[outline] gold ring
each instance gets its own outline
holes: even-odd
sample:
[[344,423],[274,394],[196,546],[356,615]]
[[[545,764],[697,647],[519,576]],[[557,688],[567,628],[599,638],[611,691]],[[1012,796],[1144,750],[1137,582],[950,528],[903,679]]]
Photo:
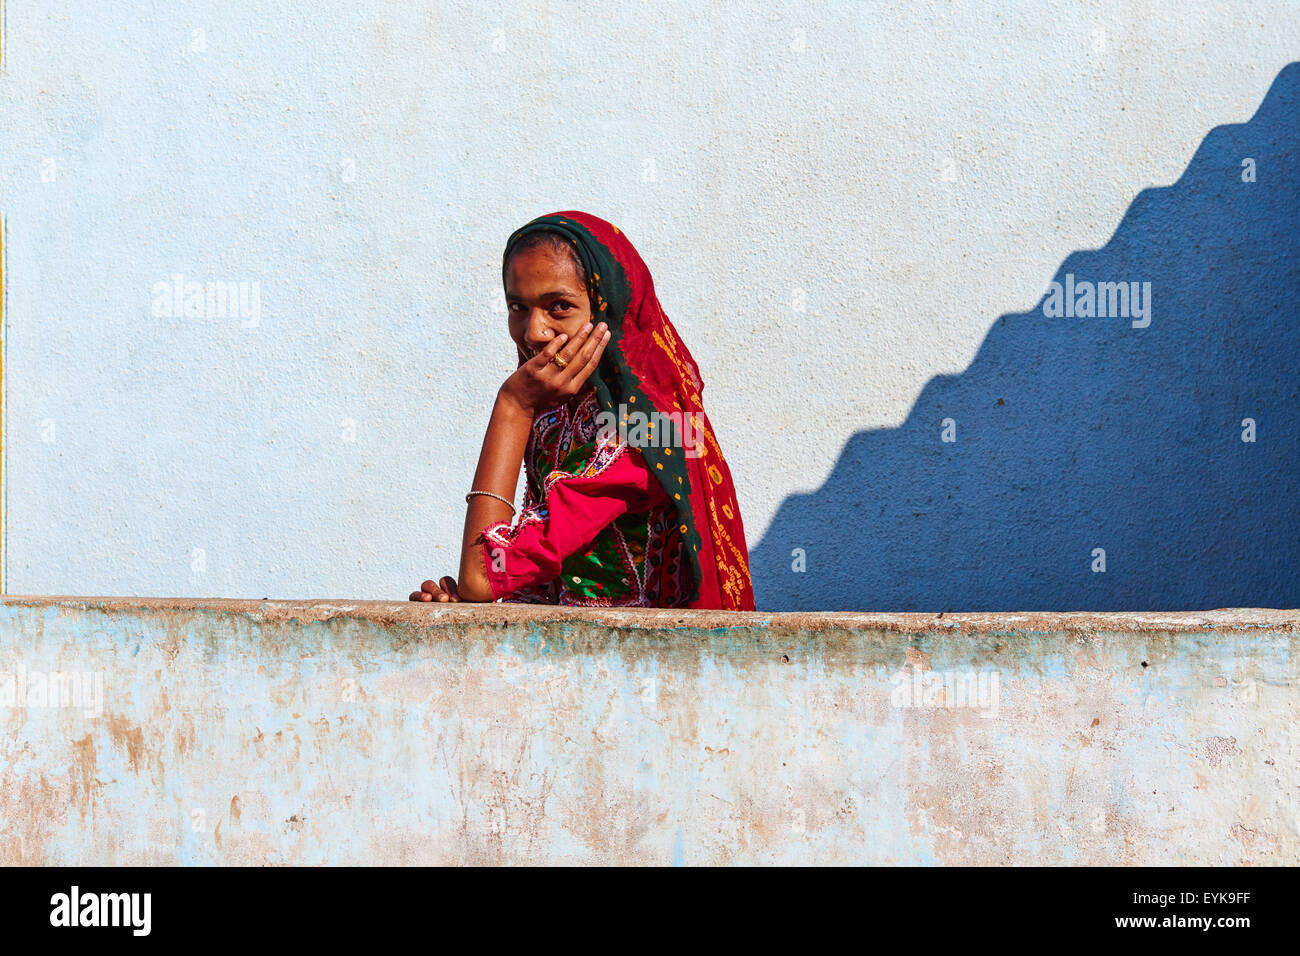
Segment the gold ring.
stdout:
[[553,357],[552,361],[556,366],[562,370],[567,367],[568,362],[559,355],[558,354]]

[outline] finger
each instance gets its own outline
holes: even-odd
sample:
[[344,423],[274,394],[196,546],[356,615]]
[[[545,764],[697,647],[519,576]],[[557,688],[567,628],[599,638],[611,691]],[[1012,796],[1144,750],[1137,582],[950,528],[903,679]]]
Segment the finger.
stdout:
[[429,596],[425,600],[436,600],[442,592],[442,590],[437,583],[431,580],[426,580],[422,583],[421,590]]
[[566,364],[566,369],[560,371],[565,371],[579,361],[579,356],[582,348],[592,338],[593,324],[589,322],[584,325],[582,329],[571,338],[559,352],[559,359]]
[[448,596],[450,600],[455,601],[459,600],[457,585],[455,579],[449,576],[444,576],[440,581],[440,585],[442,589]]
[[408,600],[413,602],[421,600],[422,591],[413,591],[409,596]]
[[572,365],[584,345],[591,340],[591,322],[578,329],[570,340],[564,343],[564,347],[560,351],[560,358]]
[[575,371],[575,379],[580,382],[585,382],[596,370],[611,336],[610,330],[606,329],[598,336],[593,334],[591,343],[579,357],[579,365]]
[[603,349],[609,333],[607,325],[602,322],[589,335],[582,348],[575,357],[575,364],[580,368],[585,366],[593,353]]
[[536,355],[534,361],[538,363],[539,368],[543,367],[552,360],[568,340],[567,334],[561,333]]
[[431,595],[423,591],[417,591],[411,593],[409,600],[422,603],[430,601],[433,597]]

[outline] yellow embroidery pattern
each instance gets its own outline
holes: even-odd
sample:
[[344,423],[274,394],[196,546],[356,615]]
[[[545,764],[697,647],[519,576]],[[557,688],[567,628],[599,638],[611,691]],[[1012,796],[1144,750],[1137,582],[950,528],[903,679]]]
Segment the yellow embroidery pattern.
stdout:
[[677,354],[677,339],[666,325],[663,330],[663,337],[658,330],[653,333],[653,338],[656,344],[661,348],[676,367],[680,378],[691,391],[687,397],[696,409],[702,405],[699,393],[695,386],[698,379],[694,369],[687,365]]

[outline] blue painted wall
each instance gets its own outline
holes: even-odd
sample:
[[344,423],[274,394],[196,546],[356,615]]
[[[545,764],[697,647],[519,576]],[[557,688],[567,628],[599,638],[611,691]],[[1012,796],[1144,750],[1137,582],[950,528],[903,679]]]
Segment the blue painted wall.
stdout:
[[1056,304],[998,318],[969,369],[928,383],[902,427],[860,432],[849,441],[828,480],[817,492],[788,499],[752,556],[762,606],[790,608],[933,610],[1057,609],[1122,610],[1300,605],[1300,170],[1300,63],[1285,68],[1251,122],[1212,130],[1175,185],[1141,192],[1104,248],[1070,254],[1052,279],[1061,289],[1114,281],[1150,283],[1148,310],[1141,316],[1060,316]]

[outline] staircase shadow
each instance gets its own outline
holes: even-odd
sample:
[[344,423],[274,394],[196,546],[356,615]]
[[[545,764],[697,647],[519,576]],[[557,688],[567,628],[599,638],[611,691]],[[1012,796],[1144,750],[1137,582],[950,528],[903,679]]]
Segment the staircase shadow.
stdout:
[[[1130,318],[1046,318],[1042,308],[998,318],[966,371],[930,380],[900,428],[862,431],[850,438],[826,483],[816,492],[787,497],[750,559],[759,607],[768,610],[1154,610],[1300,606],[1300,62],[1280,72],[1254,118],[1211,130],[1177,183],[1140,192],[1105,247],[1069,254],[1053,282],[1151,282],[1150,325],[1137,329]],[[941,441],[945,418],[955,422],[956,442]],[[1244,419],[1255,420],[1256,441],[1243,442]],[[1245,159],[1254,160],[1256,182],[1243,181]],[[1104,549],[1105,573],[1094,571],[1094,549]],[[794,571],[801,548],[805,571]]]

